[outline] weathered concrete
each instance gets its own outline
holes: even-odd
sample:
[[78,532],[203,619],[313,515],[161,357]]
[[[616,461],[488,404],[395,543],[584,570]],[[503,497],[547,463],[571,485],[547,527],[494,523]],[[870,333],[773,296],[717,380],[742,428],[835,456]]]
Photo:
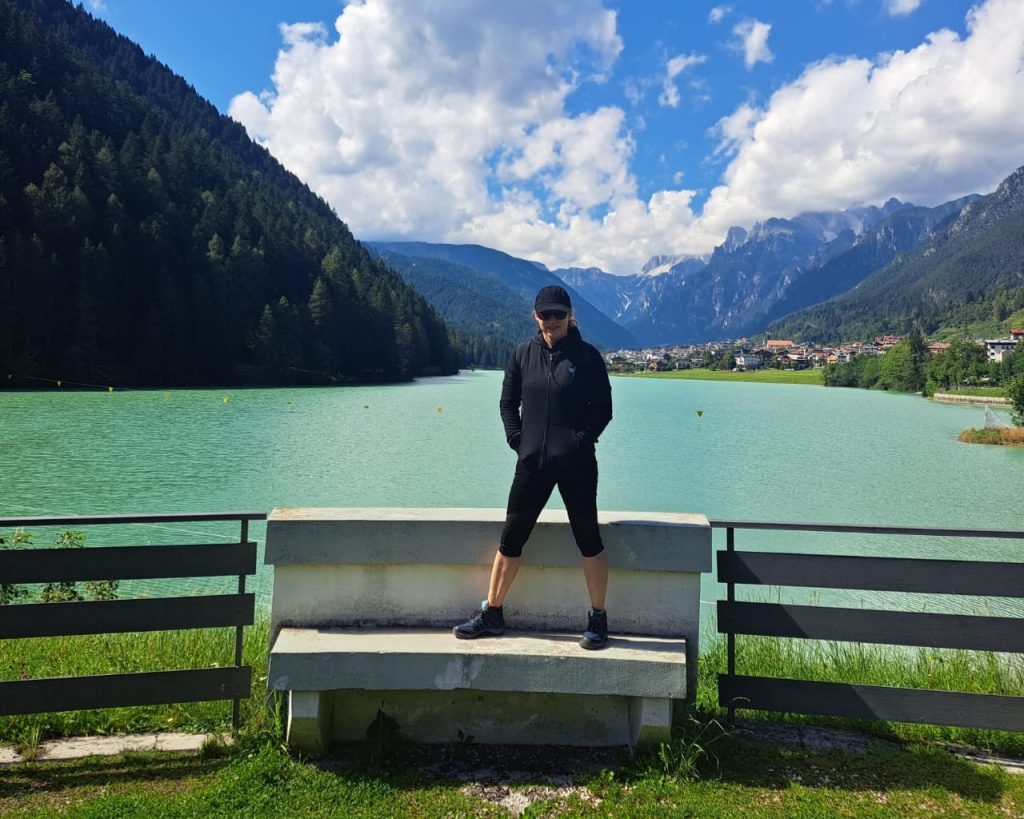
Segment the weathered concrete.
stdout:
[[289,744],[311,754],[323,751],[330,739],[363,739],[382,712],[408,737],[427,742],[454,742],[459,730],[483,742],[563,744],[635,744],[669,736],[673,704],[694,691],[698,635],[700,573],[711,569],[711,532],[704,516],[607,512],[598,516],[611,567],[607,606],[614,643],[601,652],[587,652],[577,646],[589,604],[577,549],[564,511],[545,511],[525,551],[519,577],[504,607],[509,633],[500,640],[457,641],[449,630],[479,608],[505,517],[501,509],[275,509],[268,521],[266,561],[275,565],[269,686],[290,693]]
[[614,637],[603,651],[581,651],[578,634],[552,633],[509,633],[500,638],[458,641],[448,632],[389,629],[323,630],[286,628],[280,632],[270,656],[269,686],[282,692],[296,687],[295,680],[306,690],[344,689],[449,691],[458,689],[671,698],[684,699],[687,695],[685,641],[645,637]]
[[[341,741],[357,741],[373,737],[379,729],[378,714],[383,713],[396,732],[396,739],[410,738],[423,743],[448,743],[471,742],[480,744],[549,745],[592,747],[633,746],[637,733],[633,721],[632,698],[610,695],[590,695],[525,692],[503,692],[457,689],[448,691],[370,691],[344,690],[334,692],[333,737]],[[658,731],[655,726],[640,727],[644,737],[666,736],[671,727],[669,722]]]
[[[505,518],[504,509],[464,508],[278,508],[268,517],[266,563],[276,564],[329,564],[341,561],[351,564],[491,564]],[[602,538],[607,548],[610,567],[651,571],[710,571],[712,561],[704,540],[707,519],[703,515],[666,513],[598,512]],[[543,510],[524,554],[523,565],[565,566],[578,567],[579,559],[564,510]]]
[[[333,700],[330,690],[291,690],[288,697],[288,718],[286,741],[291,747],[313,755],[319,755],[327,752],[331,739],[331,732]],[[277,690],[289,690],[286,676],[285,687]],[[310,685],[303,680],[302,685]]]
[[[154,733],[110,736],[91,736],[69,737],[51,740],[41,743],[34,758],[38,761],[65,761],[96,756],[115,756],[125,753],[155,751],[186,753],[199,751],[212,736],[227,745],[234,741],[230,735],[195,734],[178,732],[158,732]],[[18,764],[25,759],[12,747],[0,747],[0,765]]]
[[1007,398],[995,396],[976,396],[940,393],[934,393],[931,399],[940,403],[985,405],[996,406],[1009,406],[1013,403]]

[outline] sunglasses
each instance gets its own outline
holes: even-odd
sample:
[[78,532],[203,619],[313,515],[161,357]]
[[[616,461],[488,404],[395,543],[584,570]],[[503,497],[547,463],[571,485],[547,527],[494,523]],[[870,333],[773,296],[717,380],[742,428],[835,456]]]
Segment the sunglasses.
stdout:
[[564,320],[567,316],[569,312],[562,310],[547,310],[538,312],[539,317],[543,320]]

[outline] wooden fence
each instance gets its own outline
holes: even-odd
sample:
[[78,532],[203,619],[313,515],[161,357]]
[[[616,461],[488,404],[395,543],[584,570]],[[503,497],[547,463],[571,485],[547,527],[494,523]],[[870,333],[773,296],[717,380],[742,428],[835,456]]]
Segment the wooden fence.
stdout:
[[727,635],[727,673],[718,677],[719,704],[733,717],[736,708],[1018,731],[1024,731],[1024,697],[760,677],[737,675],[735,664],[735,635],[750,635],[1018,653],[1024,652],[1024,622],[1023,618],[876,610],[736,601],[736,584],[1017,598],[1024,598],[1024,562],[996,562],[745,551],[735,550],[735,529],[746,529],[887,534],[903,536],[948,536],[960,538],[1008,538],[1024,540],[1024,531],[847,526],[714,520],[710,525],[727,530],[726,550],[717,552],[718,581],[727,584],[726,600],[717,603],[718,631]]
[[88,525],[191,523],[215,521],[240,521],[241,533],[238,543],[105,547],[0,549],[0,584],[60,583],[65,582],[238,576],[238,594],[13,604],[0,607],[0,640],[62,636],[227,627],[235,627],[235,661],[232,667],[170,670],[87,676],[0,681],[0,716],[115,707],[233,699],[233,726],[238,729],[240,700],[250,695],[252,668],[242,664],[243,629],[254,622],[254,595],[245,591],[246,576],[256,572],[256,544],[248,539],[249,521],[266,519],[265,513],[198,514],[31,518],[0,518],[0,528],[58,526],[69,530]]

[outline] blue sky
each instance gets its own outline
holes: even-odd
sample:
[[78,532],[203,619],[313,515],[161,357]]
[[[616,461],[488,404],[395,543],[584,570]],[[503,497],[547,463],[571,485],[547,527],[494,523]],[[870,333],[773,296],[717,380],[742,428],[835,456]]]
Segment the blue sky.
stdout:
[[474,0],[295,0],[284,2],[91,0],[90,10],[170,66],[326,198],[359,237],[477,242],[556,266],[595,265],[616,273],[636,273],[652,254],[707,253],[731,226],[811,210],[881,203],[891,196],[930,205],[970,192],[987,192],[1024,160],[1024,4],[1016,0],[753,0],[723,3],[693,1],[512,0],[503,4]]

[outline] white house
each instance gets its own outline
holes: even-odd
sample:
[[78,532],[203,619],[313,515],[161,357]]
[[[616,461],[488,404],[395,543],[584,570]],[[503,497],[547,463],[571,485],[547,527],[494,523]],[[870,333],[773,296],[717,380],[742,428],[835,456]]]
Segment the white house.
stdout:
[[983,341],[986,348],[988,359],[995,362],[1001,362],[1007,354],[1012,353],[1015,349],[1019,339],[1015,337],[1011,338],[997,339],[987,339]]

